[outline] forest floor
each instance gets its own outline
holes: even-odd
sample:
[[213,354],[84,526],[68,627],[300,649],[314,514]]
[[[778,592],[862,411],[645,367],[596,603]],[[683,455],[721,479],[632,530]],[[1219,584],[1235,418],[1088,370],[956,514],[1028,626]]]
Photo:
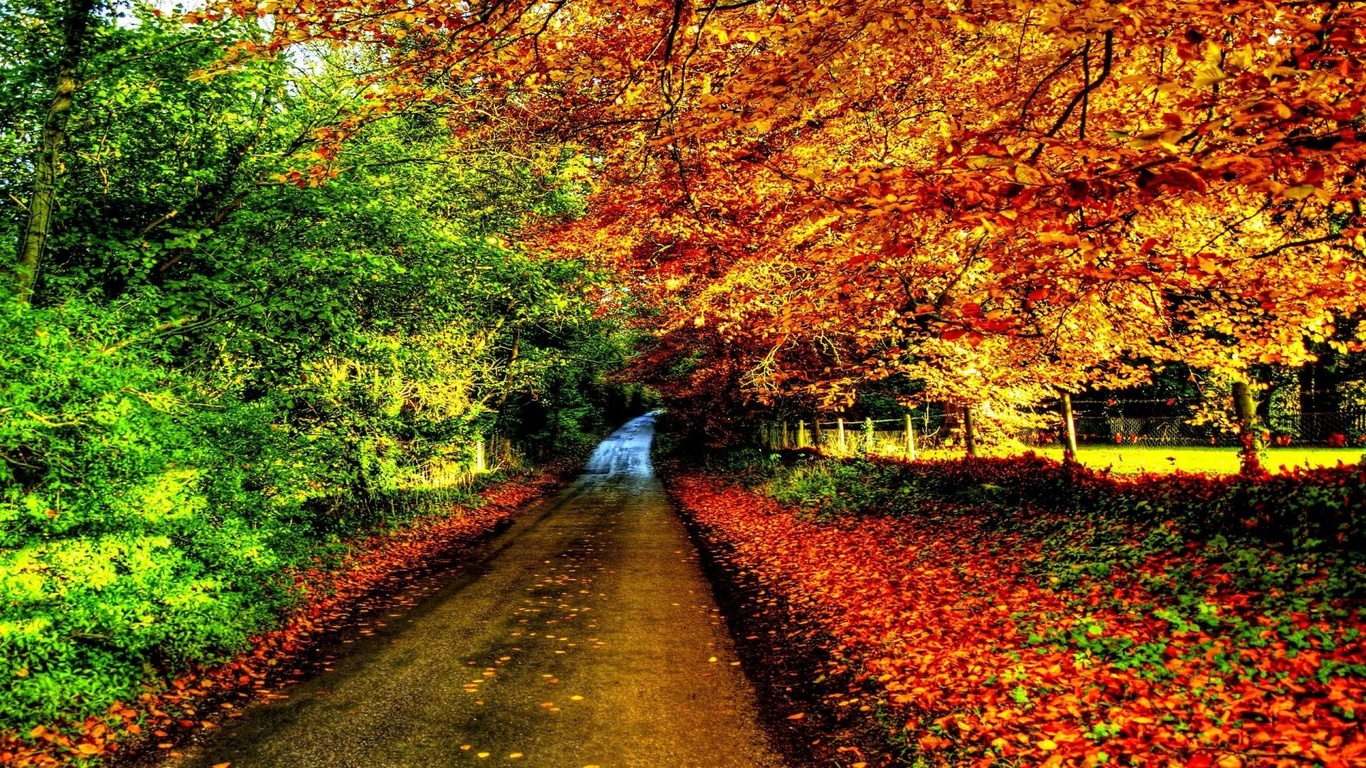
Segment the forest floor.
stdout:
[[251,706],[236,724],[163,766],[432,766],[484,765],[761,767],[783,765],[761,725],[754,693],[744,675],[696,553],[652,469],[649,454],[652,425],[646,416],[625,426],[600,446],[584,475],[562,494],[528,511],[472,558],[473,564],[405,614],[399,607],[324,673],[289,690],[288,699]]

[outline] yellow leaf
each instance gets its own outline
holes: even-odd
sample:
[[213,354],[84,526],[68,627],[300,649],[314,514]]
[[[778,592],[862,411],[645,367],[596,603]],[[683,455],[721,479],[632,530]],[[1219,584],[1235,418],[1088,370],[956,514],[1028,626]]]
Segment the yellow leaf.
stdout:
[[1202,65],[1197,68],[1194,83],[1197,88],[1206,88],[1217,84],[1228,78],[1227,74],[1217,66],[1213,65]]
[[1015,167],[1014,174],[1016,181],[1023,184],[1036,184],[1040,182],[1041,177],[1038,171],[1030,166],[1025,164],[1020,164]]
[[1058,745],[1053,741],[1049,739],[1045,739],[1038,742],[1036,746],[1040,749],[1046,751],[1051,751],[1057,749]]
[[1308,197],[1314,193],[1315,189],[1314,185],[1305,184],[1289,188],[1285,190],[1284,195],[1291,200],[1302,200]]

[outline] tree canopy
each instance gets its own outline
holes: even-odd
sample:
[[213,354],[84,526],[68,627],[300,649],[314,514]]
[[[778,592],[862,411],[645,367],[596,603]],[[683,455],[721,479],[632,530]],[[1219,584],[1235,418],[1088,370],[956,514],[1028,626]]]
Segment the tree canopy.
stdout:
[[[519,142],[553,135],[596,159],[589,215],[541,230],[537,243],[561,253],[579,253],[625,269],[664,311],[650,374],[692,392],[706,376],[764,398],[781,393],[829,401],[847,396],[860,383],[902,373],[926,381],[925,395],[968,402],[1141,381],[1154,363],[1173,360],[1238,373],[1255,363],[1302,364],[1315,341],[1352,351],[1361,348],[1360,73],[1363,9],[1359,3],[861,2],[486,2],[461,7],[307,0],[295,3],[219,3],[193,20],[251,17],[267,20],[272,34],[221,65],[228,69],[309,41],[380,51],[369,111],[389,111],[417,103],[450,104],[465,133]],[[669,373],[701,353],[690,383]]]

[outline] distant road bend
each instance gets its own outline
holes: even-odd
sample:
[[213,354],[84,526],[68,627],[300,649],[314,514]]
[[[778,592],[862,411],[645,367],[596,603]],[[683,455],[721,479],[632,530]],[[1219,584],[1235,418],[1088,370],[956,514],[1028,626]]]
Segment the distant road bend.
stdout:
[[204,767],[230,761],[235,768],[353,768],[517,765],[553,768],[777,768],[783,764],[759,727],[754,692],[741,672],[714,598],[681,522],[672,510],[649,459],[654,417],[645,415],[626,424],[597,448],[584,474],[558,496],[525,513],[425,603],[337,662],[334,670],[293,688],[287,701],[251,707],[244,718],[172,765]]

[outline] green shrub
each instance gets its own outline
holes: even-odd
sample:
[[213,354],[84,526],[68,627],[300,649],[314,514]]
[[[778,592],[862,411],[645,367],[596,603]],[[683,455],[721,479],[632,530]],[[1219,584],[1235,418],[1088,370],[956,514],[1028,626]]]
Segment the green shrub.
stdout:
[[73,317],[100,318],[86,306],[54,311],[13,311],[0,314],[0,332],[8,343],[0,363],[0,539],[0,678],[9,682],[0,697],[0,725],[13,727],[77,710],[92,711],[134,693],[152,669],[173,669],[242,648],[250,634],[265,626],[289,597],[279,575],[288,561],[281,553],[301,551],[287,525],[291,510],[268,502],[247,487],[265,480],[212,442],[208,433],[230,421],[260,419],[248,409],[201,410],[188,407],[186,383],[131,346],[101,341],[99,322],[72,322]]
[[396,450],[383,455],[384,430],[359,409],[334,409],[331,421],[304,421],[306,429],[284,427],[296,402],[268,396],[248,401],[202,393],[194,380],[162,365],[138,344],[122,344],[105,330],[123,328],[127,322],[89,305],[73,302],[55,309],[4,310],[0,320],[6,351],[0,363],[0,610],[0,727],[13,728],[101,711],[116,699],[128,700],[153,678],[244,650],[251,636],[270,626],[294,599],[286,569],[337,549],[343,538],[438,512],[471,497],[477,487],[413,491],[398,486]]

